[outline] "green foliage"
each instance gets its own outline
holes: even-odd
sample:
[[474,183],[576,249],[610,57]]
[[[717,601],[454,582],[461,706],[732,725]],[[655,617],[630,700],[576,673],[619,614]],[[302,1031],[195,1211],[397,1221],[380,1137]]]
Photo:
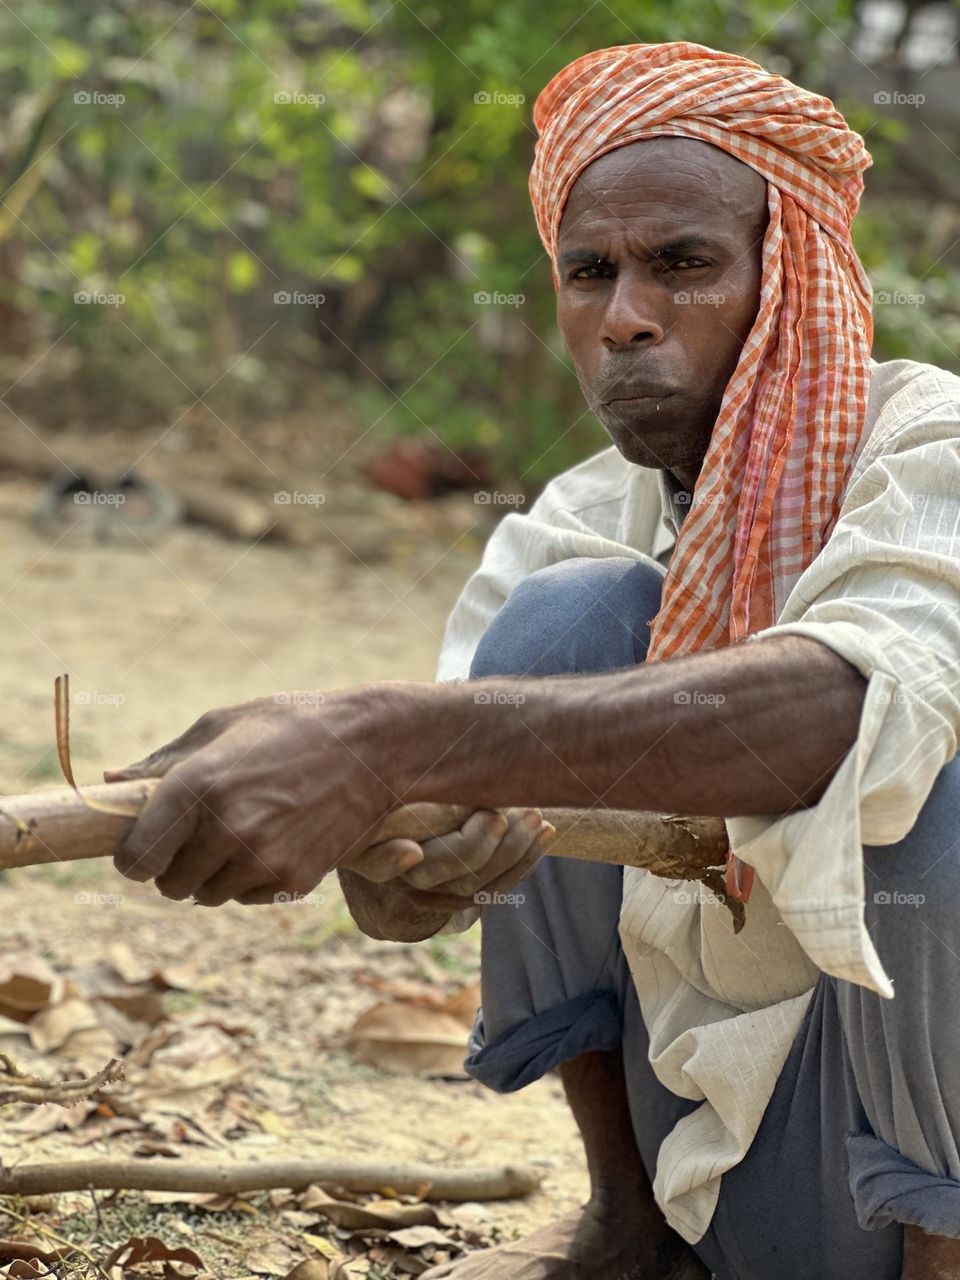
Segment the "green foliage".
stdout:
[[[1,209],[0,304],[29,318],[30,344],[16,356],[24,365],[44,356],[42,389],[56,406],[67,388],[75,415],[172,422],[200,398],[215,412],[239,417],[296,406],[315,370],[348,390],[361,425],[379,432],[431,431],[453,446],[492,445],[503,467],[533,486],[605,441],[583,407],[556,338],[549,267],[535,232],[525,185],[533,148],[532,103],[550,76],[579,53],[610,44],[684,38],[749,53],[806,83],[822,83],[849,28],[851,0],[785,9],[773,0],[608,0],[590,7],[577,0],[397,0],[203,0],[193,7],[169,0],[34,0],[24,21],[0,6],[0,78],[9,122],[0,149],[6,217]],[[924,306],[878,305],[878,353],[957,363],[957,265],[925,236],[923,207],[906,195],[867,202],[858,241],[879,288],[894,296],[924,294]],[[886,183],[904,127],[881,124],[857,107]],[[522,296],[512,308],[477,303],[477,293]],[[115,301],[77,302],[81,293]]]

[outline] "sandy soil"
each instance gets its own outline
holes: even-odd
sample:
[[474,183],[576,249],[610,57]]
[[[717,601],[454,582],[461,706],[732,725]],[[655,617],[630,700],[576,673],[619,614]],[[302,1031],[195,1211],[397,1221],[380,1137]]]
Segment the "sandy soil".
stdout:
[[[59,783],[53,740],[52,689],[55,674],[71,672],[74,768],[79,781],[97,781],[103,768],[136,759],[184,729],[206,708],[284,689],[323,689],[380,678],[431,679],[446,613],[479,556],[484,531],[457,527],[420,535],[407,524],[363,562],[332,527],[325,539],[307,548],[241,544],[194,527],[182,526],[152,546],[99,544],[76,534],[59,538],[34,531],[26,518],[37,488],[25,481],[0,484],[1,592],[4,661],[0,670],[0,795]],[[175,993],[180,1008],[241,1023],[251,1031],[244,1076],[254,1098],[271,1100],[284,1134],[252,1133],[222,1150],[223,1157],[328,1154],[444,1163],[534,1161],[545,1171],[544,1189],[529,1200],[501,1205],[494,1215],[504,1235],[528,1229],[578,1202],[585,1190],[578,1143],[555,1079],[509,1098],[496,1098],[471,1082],[432,1082],[390,1075],[356,1064],[339,1043],[356,1014],[377,999],[370,982],[415,979],[443,988],[476,978],[477,950],[474,936],[410,948],[371,942],[354,931],[334,884],[324,884],[325,902],[308,908],[227,908],[211,913],[161,899],[148,888],[121,881],[106,863],[8,873],[0,882],[8,955],[30,952],[66,972],[94,964],[119,940],[160,968],[188,959],[204,973],[194,991]],[[22,1134],[5,1132],[0,1140],[3,1159],[74,1157],[76,1134],[51,1132],[26,1142]],[[84,1154],[117,1155],[133,1147],[124,1135],[94,1140]],[[190,1230],[199,1249],[214,1227],[202,1221]],[[244,1268],[211,1240],[234,1278]],[[54,1074],[65,1064],[49,1054],[45,1065]]]

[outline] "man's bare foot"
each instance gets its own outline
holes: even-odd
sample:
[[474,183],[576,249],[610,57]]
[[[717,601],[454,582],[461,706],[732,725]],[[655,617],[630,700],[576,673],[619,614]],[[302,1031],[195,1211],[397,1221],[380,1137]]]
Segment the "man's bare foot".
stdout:
[[709,1280],[710,1275],[683,1240],[664,1225],[664,1233],[655,1246],[632,1231],[626,1220],[588,1206],[582,1213],[565,1216],[523,1240],[473,1254],[459,1260],[431,1268],[421,1280],[523,1280]]

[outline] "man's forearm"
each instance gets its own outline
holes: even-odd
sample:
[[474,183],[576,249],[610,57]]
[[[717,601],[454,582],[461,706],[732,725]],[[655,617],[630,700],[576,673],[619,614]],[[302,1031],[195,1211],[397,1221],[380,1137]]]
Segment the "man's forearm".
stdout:
[[816,640],[787,636],[601,675],[472,681],[457,685],[393,686],[395,749],[386,756],[377,753],[385,769],[396,770],[398,752],[404,769],[402,801],[444,801],[496,809],[516,805],[587,807],[596,804],[619,808],[723,816],[785,812],[815,804],[856,739],[866,686],[864,678],[842,658]]

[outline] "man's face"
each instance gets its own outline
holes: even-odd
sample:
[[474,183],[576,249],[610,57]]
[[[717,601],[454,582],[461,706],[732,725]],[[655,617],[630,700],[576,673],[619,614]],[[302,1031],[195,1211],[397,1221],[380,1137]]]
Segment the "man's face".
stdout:
[[585,396],[622,454],[632,463],[669,470],[690,491],[695,484],[728,381],[757,313],[760,293],[762,241],[767,220],[766,182],[757,172],[716,147],[693,139],[659,138],[631,143],[599,158],[580,175],[571,192],[561,219],[558,252],[558,322]]

